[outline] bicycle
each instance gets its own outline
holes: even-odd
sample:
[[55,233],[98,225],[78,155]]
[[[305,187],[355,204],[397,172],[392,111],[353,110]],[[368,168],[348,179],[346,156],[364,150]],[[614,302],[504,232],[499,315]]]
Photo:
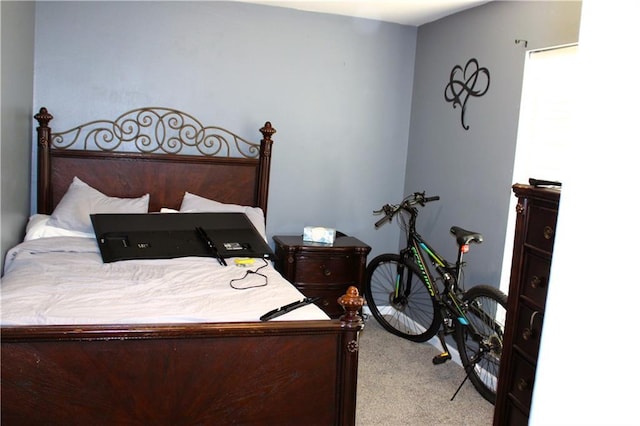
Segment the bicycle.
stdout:
[[450,400],[453,400],[465,382],[469,378],[479,393],[488,401],[495,404],[498,375],[503,341],[507,296],[497,288],[486,285],[477,285],[465,291],[463,283],[463,256],[468,252],[470,243],[482,243],[483,235],[454,226],[450,230],[459,246],[456,263],[451,263],[445,259],[416,231],[417,205],[424,206],[428,203],[439,200],[439,196],[426,197],[424,190],[406,197],[397,205],[387,204],[373,214],[384,214],[383,218],[375,223],[376,229],[397,216],[407,236],[407,245],[398,253],[388,253],[377,256],[367,266],[364,288],[365,300],[373,316],[384,329],[398,336],[417,342],[424,342],[437,335],[444,351],[433,358],[433,364],[441,364],[452,358],[444,337],[455,333],[455,340],[466,376]]

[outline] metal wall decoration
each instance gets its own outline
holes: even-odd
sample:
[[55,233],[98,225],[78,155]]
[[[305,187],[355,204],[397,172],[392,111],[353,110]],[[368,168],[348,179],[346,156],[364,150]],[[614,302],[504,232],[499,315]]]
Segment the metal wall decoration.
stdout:
[[450,74],[450,79],[445,89],[444,95],[445,101],[453,103],[454,110],[457,106],[461,106],[461,124],[464,129],[468,131],[469,127],[465,122],[465,115],[467,102],[471,96],[476,97],[480,97],[487,93],[490,83],[490,75],[488,69],[484,67],[479,67],[478,61],[474,58],[471,58],[464,67],[457,65],[453,68]]

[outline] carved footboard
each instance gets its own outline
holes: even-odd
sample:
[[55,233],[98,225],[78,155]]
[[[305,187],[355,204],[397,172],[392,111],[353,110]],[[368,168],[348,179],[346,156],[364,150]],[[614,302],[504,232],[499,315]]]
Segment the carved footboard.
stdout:
[[358,358],[358,334],[363,325],[358,313],[363,303],[355,288],[340,299],[346,311],[341,320],[251,323],[173,324],[117,326],[100,325],[80,326],[6,327],[2,329],[2,424],[171,424],[291,424],[354,425]]

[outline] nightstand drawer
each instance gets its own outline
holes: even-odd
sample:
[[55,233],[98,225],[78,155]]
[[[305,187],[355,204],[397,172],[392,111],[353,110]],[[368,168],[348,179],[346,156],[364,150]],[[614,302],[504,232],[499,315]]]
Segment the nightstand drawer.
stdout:
[[340,285],[334,284],[330,285],[322,284],[316,284],[314,285],[298,285],[299,290],[308,297],[319,297],[321,299],[314,303],[317,305],[331,317],[334,318],[341,316],[345,312],[337,302],[338,298],[345,294],[350,284]]
[[357,263],[359,259],[352,256],[322,256],[316,255],[312,257],[301,255],[296,257],[296,270],[294,278],[294,282],[299,284],[332,282],[337,283],[353,283],[357,281],[357,276],[358,268]]
[[363,280],[365,276],[366,258],[371,249],[368,245],[353,237],[341,235],[330,245],[311,243],[302,240],[302,236],[273,236],[276,248],[276,258],[275,267],[285,278],[291,282],[307,297],[322,297],[317,305],[333,318],[337,318],[344,313],[341,306],[337,303],[337,299],[346,293],[349,286],[356,286],[361,292]]

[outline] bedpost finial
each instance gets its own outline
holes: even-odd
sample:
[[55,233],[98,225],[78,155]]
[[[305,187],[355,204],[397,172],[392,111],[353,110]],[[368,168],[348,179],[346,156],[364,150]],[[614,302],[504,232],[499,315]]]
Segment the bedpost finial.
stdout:
[[48,113],[48,111],[45,107],[41,107],[38,113],[34,117],[39,123],[41,127],[48,127],[48,124],[51,119],[53,119],[52,115]]
[[260,130],[265,140],[270,140],[272,135],[276,133],[276,129],[272,127],[271,122],[267,121],[264,126]]
[[347,291],[346,294],[338,298],[338,302],[346,312],[339,318],[343,326],[348,328],[360,326],[362,323],[362,319],[358,313],[364,304],[364,298],[359,295],[358,289],[354,286],[350,286]]

